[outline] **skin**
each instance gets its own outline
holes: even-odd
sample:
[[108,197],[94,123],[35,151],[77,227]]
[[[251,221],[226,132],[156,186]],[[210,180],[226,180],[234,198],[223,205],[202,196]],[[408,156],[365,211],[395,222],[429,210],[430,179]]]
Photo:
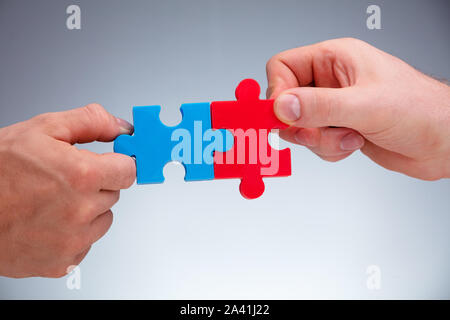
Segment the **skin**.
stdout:
[[279,53],[270,59],[267,64],[268,89],[267,94],[268,98],[275,99],[274,110],[280,120],[291,126],[280,133],[281,137],[288,141],[305,146],[323,159],[330,161],[340,161],[359,149],[368,157],[385,168],[424,180],[434,180],[450,177],[450,87],[416,70],[401,60],[378,49],[362,41],[354,39],[336,39],[312,45],[296,48]]
[[120,134],[130,134],[133,129],[131,125],[107,113],[104,108],[97,104],[91,104],[85,107],[64,112],[44,114],[27,121],[0,129],[0,220],[0,275],[18,278],[34,276],[53,277],[60,277],[65,275],[69,266],[79,264],[87,254],[92,244],[102,237],[112,224],[113,216],[110,208],[118,201],[120,190],[130,187],[135,180],[136,168],[132,158],[119,154],[97,154],[84,150],[77,149],[73,144],[95,141],[111,141]]
[[[274,110],[277,116],[291,127],[279,133],[283,138],[294,143],[306,146],[325,160],[336,161],[343,159],[359,149],[380,166],[422,179],[434,180],[450,176],[450,88],[412,68],[404,62],[361,41],[353,39],[338,39],[286,51],[271,58],[267,65],[269,86],[267,96],[275,99]],[[64,112],[44,114],[27,121],[0,129],[0,275],[19,278],[32,276],[59,277],[66,275],[69,266],[78,265],[87,254],[91,246],[107,232],[113,220],[111,208],[119,199],[120,190],[128,188],[134,183],[136,172],[134,160],[130,157],[115,153],[99,154],[77,149],[74,144],[95,141],[112,141],[120,134],[132,134],[133,127],[123,120],[114,117],[98,104],[92,104],[85,107]]]

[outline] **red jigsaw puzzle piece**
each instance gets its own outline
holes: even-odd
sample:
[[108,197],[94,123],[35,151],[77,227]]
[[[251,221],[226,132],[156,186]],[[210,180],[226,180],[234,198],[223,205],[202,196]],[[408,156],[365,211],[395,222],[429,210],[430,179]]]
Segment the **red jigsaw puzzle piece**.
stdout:
[[279,177],[291,175],[291,158],[289,149],[278,150],[271,147],[268,141],[268,135],[272,129],[283,129],[289,127],[277,119],[273,110],[273,100],[259,100],[260,86],[254,79],[244,79],[237,87],[235,93],[237,101],[227,101],[211,102],[212,129],[228,129],[234,134],[234,146],[226,152],[214,152],[214,179],[241,178],[240,191],[243,196],[248,199],[253,199],[262,195],[265,188],[262,177]]

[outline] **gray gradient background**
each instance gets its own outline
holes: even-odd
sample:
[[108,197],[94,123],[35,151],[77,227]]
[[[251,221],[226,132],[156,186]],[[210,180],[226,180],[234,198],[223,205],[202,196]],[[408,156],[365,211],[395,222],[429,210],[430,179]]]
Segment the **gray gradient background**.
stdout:
[[[182,166],[170,165],[164,169],[167,180],[163,185],[134,186],[122,194],[121,201],[114,207],[115,221],[109,233],[95,245],[81,266],[82,290],[67,290],[66,279],[0,279],[0,298],[188,298],[450,298],[450,180],[424,182],[382,169],[358,153],[339,163],[324,162],[304,148],[292,146],[293,176],[285,179],[266,179],[266,192],[259,200],[247,201],[240,197],[237,180],[184,183]],[[102,103],[111,113],[131,121],[132,105],[163,104],[162,119],[171,125],[181,119],[178,109],[181,103],[232,99],[236,84],[243,78],[254,77],[266,88],[265,63],[273,54],[286,49],[338,37],[357,37],[401,58],[423,71],[441,77],[450,78],[449,1],[167,1],[0,1],[0,126],[6,126],[44,112],[64,110],[94,102]],[[82,11],[82,31],[67,31],[65,9],[70,4],[80,4]],[[380,4],[382,11],[382,30],[371,31],[366,28],[366,9],[369,4]],[[371,291],[366,288],[366,267],[372,263],[381,267],[382,290]],[[112,144],[95,143],[86,147],[99,152],[112,151]]]

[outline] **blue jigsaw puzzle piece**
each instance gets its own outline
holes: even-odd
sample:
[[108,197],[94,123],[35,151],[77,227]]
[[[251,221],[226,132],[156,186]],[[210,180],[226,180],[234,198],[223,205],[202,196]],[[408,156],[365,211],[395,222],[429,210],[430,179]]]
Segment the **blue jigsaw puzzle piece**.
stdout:
[[211,130],[211,121],[210,103],[193,103],[191,104],[183,104],[180,109],[183,117],[179,125],[171,127],[164,125],[159,118],[161,106],[139,106],[133,108],[133,113],[135,132],[134,136],[124,135],[117,137],[114,143],[114,152],[125,154],[136,158],[137,174],[137,184],[160,183],[164,182],[163,168],[169,161],[178,161],[182,163],[185,169],[185,181],[210,180],[214,179],[213,151],[225,152],[232,147],[234,139],[232,133],[226,130]]

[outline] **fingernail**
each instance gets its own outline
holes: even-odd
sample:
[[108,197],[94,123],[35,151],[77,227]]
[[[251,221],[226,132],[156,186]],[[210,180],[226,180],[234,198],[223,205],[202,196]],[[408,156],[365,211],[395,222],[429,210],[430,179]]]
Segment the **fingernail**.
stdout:
[[120,134],[132,134],[134,130],[134,126],[125,120],[120,118],[116,118],[119,126],[119,130]]
[[364,145],[364,141],[363,137],[358,134],[352,132],[346,135],[341,139],[340,146],[341,149],[347,151],[351,151],[359,149]]
[[301,145],[309,147],[313,147],[316,145],[313,140],[313,138],[309,135],[307,134],[305,130],[300,129],[295,133],[294,137],[297,143],[298,143]]
[[277,114],[282,121],[287,122],[293,122],[299,119],[301,114],[300,109],[300,103],[298,99],[295,95],[289,94],[283,94],[276,99],[275,104],[275,109],[277,110]]

